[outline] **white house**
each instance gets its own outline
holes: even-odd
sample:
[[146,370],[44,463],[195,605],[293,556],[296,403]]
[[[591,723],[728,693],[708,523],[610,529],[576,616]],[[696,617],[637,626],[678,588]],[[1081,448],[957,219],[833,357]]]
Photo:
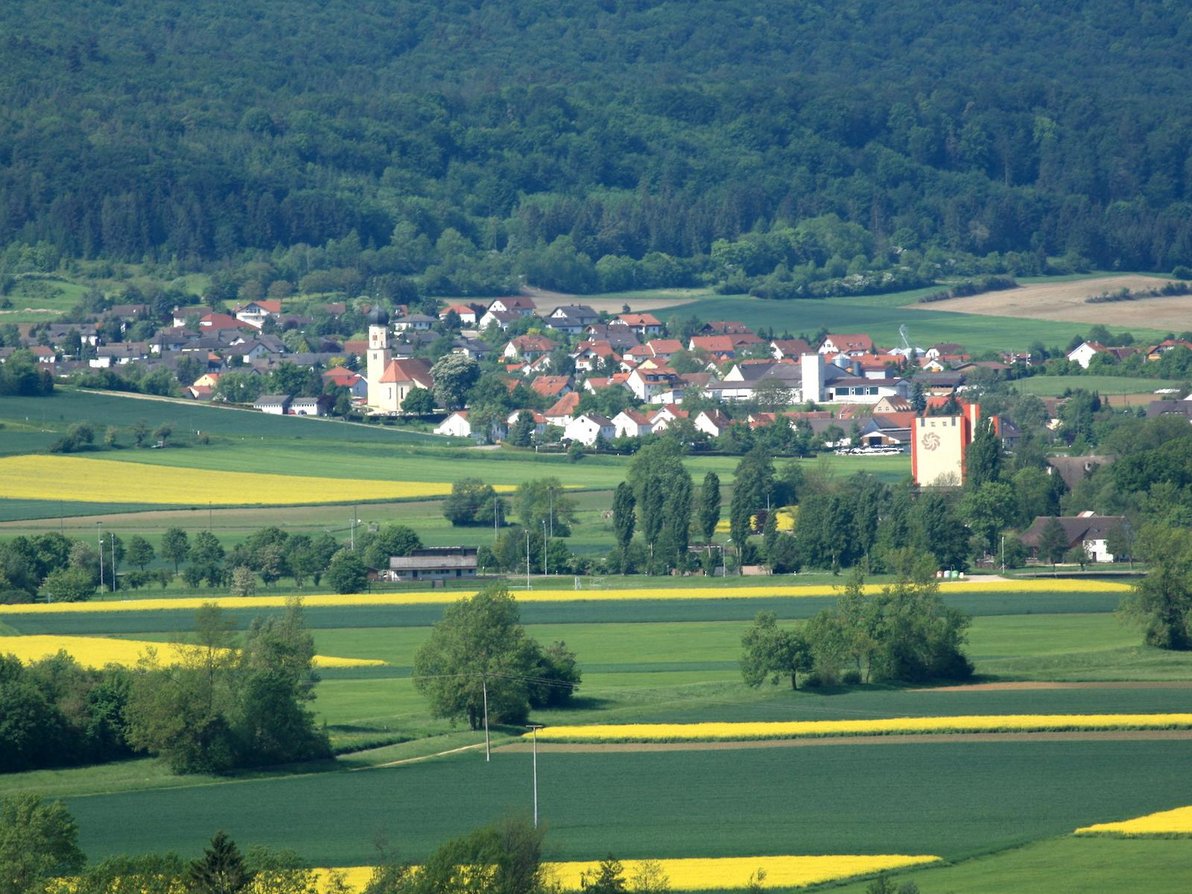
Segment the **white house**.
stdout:
[[598,414],[582,414],[574,418],[564,429],[563,440],[580,443],[586,446],[593,446],[599,437],[609,441],[615,437],[615,428],[611,420]]
[[719,437],[727,427],[731,424],[731,420],[721,411],[717,409],[700,411],[694,419],[693,424],[696,430],[704,433],[713,438]]
[[280,300],[260,300],[249,302],[233,311],[234,318],[258,329],[262,328],[266,320],[271,318],[275,320],[280,317],[282,304]]
[[433,429],[433,433],[437,435],[465,438],[470,437],[472,433],[472,427],[466,410],[461,410],[452,413],[441,423]]
[[511,296],[496,299],[489,304],[488,311],[502,313],[514,313],[520,316],[526,316],[534,314],[536,310],[535,302],[531,298],[523,296]]
[[641,401],[649,402],[657,395],[665,391],[670,391],[678,381],[678,376],[675,371],[667,367],[648,369],[638,367],[631,371],[625,383],[626,387]]
[[1105,347],[1097,342],[1084,341],[1066,355],[1066,359],[1071,362],[1076,363],[1084,369],[1088,369],[1091,359],[1098,354],[1106,351]]
[[681,419],[685,419],[689,416],[688,412],[673,404],[669,404],[656,411],[650,416],[651,430],[654,433],[659,433],[666,430],[669,426],[671,422]]
[[817,350],[821,355],[836,354],[857,355],[871,353],[874,349],[874,344],[871,337],[865,334],[828,334]]
[[616,437],[632,437],[636,438],[652,432],[653,428],[652,420],[646,414],[634,409],[625,409],[612,418]]

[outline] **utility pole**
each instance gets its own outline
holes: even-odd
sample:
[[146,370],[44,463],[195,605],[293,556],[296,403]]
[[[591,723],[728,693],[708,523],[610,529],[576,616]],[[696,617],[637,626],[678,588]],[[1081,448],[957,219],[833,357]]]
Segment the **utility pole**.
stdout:
[[96,522],[97,538],[97,543],[99,559],[99,584],[100,592],[103,593],[104,583],[103,545],[102,531],[101,531],[100,522]]
[[117,572],[116,563],[116,537],[114,533],[110,537],[111,543],[111,573],[112,579],[111,588],[111,592],[115,594],[117,587],[117,580],[116,576]]
[[531,588],[530,577],[530,537],[528,529],[526,531],[526,586],[527,590]]
[[532,750],[533,758],[532,762],[533,786],[533,824],[536,829],[538,826],[538,792],[537,761],[536,732],[543,726],[536,724],[531,724],[530,728],[532,732]]
[[489,732],[488,709],[486,675],[482,675],[483,706],[484,712],[485,745],[486,763],[490,762],[491,758],[490,736]]
[[542,521],[544,538],[543,541],[543,571],[544,577],[548,574],[547,565],[547,524],[545,520]]

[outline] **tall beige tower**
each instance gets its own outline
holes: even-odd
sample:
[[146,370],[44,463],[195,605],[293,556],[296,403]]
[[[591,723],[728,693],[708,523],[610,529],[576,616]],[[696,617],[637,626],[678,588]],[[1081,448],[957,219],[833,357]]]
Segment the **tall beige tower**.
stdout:
[[380,405],[379,398],[381,390],[380,380],[390,359],[389,346],[389,317],[385,310],[376,306],[368,316],[368,343],[366,377],[368,388],[367,404],[374,408]]

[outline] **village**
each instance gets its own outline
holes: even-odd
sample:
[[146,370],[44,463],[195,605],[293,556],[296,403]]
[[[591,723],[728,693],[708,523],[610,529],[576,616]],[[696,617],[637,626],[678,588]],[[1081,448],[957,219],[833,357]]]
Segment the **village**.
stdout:
[[[250,404],[265,413],[322,416],[353,411],[369,417],[440,416],[433,433],[494,444],[527,430],[534,444],[605,446],[617,440],[661,433],[679,419],[709,439],[717,439],[734,423],[758,429],[781,419],[810,434],[817,449],[909,452],[914,418],[956,406],[968,383],[1016,377],[1034,363],[1029,353],[1007,353],[995,359],[973,359],[960,344],[911,345],[880,346],[866,333],[822,333],[815,339],[765,336],[736,321],[689,321],[690,334],[668,332],[666,324],[652,313],[602,313],[582,303],[539,308],[531,297],[514,295],[479,304],[449,303],[434,317],[398,307],[392,319],[381,308],[366,310],[367,339],[313,334],[312,315],[284,313],[281,300],[252,300],[223,311],[204,305],[177,305],[165,325],[155,325],[149,304],[114,304],[89,320],[20,327],[19,344],[0,347],[0,361],[22,347],[59,378],[93,370],[135,371],[143,377],[164,371],[190,399]],[[473,375],[497,375],[512,395],[532,395],[533,405],[516,406],[501,417],[477,416],[465,400],[456,408],[436,398],[434,364],[448,353],[475,363]],[[1137,350],[1084,341],[1069,352],[1067,360],[1086,369],[1100,353],[1118,359]],[[289,369],[294,393],[264,392],[270,371]],[[350,312],[343,301],[316,306],[323,319],[337,320]],[[1152,361],[1183,342],[1168,340],[1145,351]],[[1004,419],[1003,442],[1012,447],[1016,427]],[[1162,412],[1180,412],[1182,402],[1168,401]],[[219,385],[231,373],[237,380],[237,389]]]

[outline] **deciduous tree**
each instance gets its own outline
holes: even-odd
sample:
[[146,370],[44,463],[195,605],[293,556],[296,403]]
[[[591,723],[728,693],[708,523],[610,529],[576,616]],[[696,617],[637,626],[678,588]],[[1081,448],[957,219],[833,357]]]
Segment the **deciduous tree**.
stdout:
[[1137,553],[1150,563],[1148,573],[1133,584],[1132,591],[1122,600],[1121,609],[1125,616],[1143,628],[1145,644],[1165,649],[1180,650],[1192,649],[1192,531],[1153,523],[1141,528],[1136,543]]
[[720,480],[716,472],[710,471],[705,474],[700,493],[700,499],[698,511],[698,529],[705,543],[710,543],[713,537],[720,518],[721,505]]
[[183,529],[176,527],[169,527],[163,534],[161,544],[161,554],[163,558],[173,563],[175,573],[177,573],[179,565],[186,560],[189,554],[190,547],[188,535]]
[[78,829],[73,819],[61,801],[46,802],[33,794],[26,793],[5,797],[0,803],[0,894],[33,894],[47,890],[45,885],[53,879],[71,875],[83,867],[86,859],[78,846]]
[[784,678],[789,678],[792,689],[797,689],[798,673],[811,670],[812,656],[807,641],[799,631],[778,628],[776,615],[771,612],[759,612],[753,624],[742,637],[741,671],[746,684],[756,688],[768,679],[773,684]]
[[434,716],[466,720],[473,730],[483,726],[486,697],[490,718],[505,723],[524,723],[531,705],[531,696],[545,669],[554,669],[561,687],[548,694],[553,700],[570,694],[579,679],[573,654],[560,644],[545,651],[524,633],[515,599],[504,585],[493,585],[448,607],[428,640],[414,656],[415,687],[427,697]]

